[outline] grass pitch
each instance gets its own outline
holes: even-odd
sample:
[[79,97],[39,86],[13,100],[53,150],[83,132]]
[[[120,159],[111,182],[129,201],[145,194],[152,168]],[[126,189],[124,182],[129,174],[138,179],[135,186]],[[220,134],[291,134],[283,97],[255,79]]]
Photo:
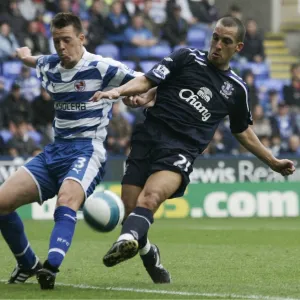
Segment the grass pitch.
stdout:
[[[292,219],[208,219],[156,220],[151,230],[150,239],[159,245],[161,251],[163,264],[171,272],[173,283],[169,285],[154,285],[146,273],[138,256],[131,260],[112,268],[106,268],[102,263],[102,258],[118,235],[118,230],[108,234],[100,234],[90,229],[83,221],[79,221],[72,246],[65,259],[57,278],[57,285],[53,291],[41,291],[34,278],[29,281],[33,284],[15,285],[8,285],[4,284],[15,265],[15,261],[1,237],[0,242],[0,299],[15,299],[176,299],[250,299],[273,300],[300,299],[300,221],[297,217]],[[40,259],[44,260],[47,254],[49,238],[54,222],[46,221],[25,221],[26,231],[32,245]]]

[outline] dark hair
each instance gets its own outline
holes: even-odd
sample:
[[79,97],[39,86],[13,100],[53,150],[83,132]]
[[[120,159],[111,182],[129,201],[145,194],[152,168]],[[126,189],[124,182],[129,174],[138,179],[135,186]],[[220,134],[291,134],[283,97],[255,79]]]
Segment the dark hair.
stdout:
[[269,96],[271,96],[278,95],[278,91],[275,89],[269,89],[267,92]]
[[80,20],[77,16],[71,13],[61,13],[63,12],[56,14],[52,21],[51,22],[51,30],[53,30],[53,28],[57,28],[59,29],[72,25],[78,34],[83,32],[83,28]]
[[17,115],[12,117],[12,122],[17,126],[19,126],[25,123],[27,123],[25,119],[22,115]]
[[14,81],[11,87],[12,92],[13,91],[22,89],[21,88],[21,86],[19,82],[19,81],[15,80],[17,81]]
[[231,12],[241,12],[241,8],[236,4],[232,4],[229,9]]
[[245,27],[241,21],[235,17],[227,16],[228,17],[224,17],[219,20],[222,25],[226,27],[237,27],[237,33],[236,38],[238,42],[243,42],[245,37],[246,30]]
[[290,68],[290,72],[292,72],[299,67],[300,67],[300,63],[293,63]]
[[131,17],[132,19],[136,17],[143,17],[143,16],[141,12],[138,12],[136,13]]
[[256,20],[253,18],[249,18],[246,20],[246,24],[249,24],[247,23],[253,22],[257,24]]
[[251,76],[255,77],[253,71],[250,69],[246,69],[243,71],[242,78],[245,82],[246,77]]

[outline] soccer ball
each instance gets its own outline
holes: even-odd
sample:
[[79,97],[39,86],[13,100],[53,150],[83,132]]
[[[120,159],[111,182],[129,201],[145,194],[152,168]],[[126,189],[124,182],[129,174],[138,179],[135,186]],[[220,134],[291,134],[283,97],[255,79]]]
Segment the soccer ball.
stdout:
[[91,196],[87,199],[84,205],[83,209],[83,213],[84,219],[88,225],[97,231],[102,232],[110,232],[118,225],[123,221],[125,209],[122,200],[114,193],[108,190],[102,191],[97,191]]

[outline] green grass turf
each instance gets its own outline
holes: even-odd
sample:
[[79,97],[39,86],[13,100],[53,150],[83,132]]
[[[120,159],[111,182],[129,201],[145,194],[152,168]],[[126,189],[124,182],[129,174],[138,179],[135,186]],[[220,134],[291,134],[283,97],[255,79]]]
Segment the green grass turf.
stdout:
[[[65,259],[57,278],[58,283],[77,285],[82,284],[100,288],[96,289],[87,288],[83,289],[70,286],[56,286],[55,291],[41,291],[37,284],[13,285],[6,285],[0,282],[0,298],[19,299],[126,299],[217,299],[218,297],[210,294],[232,294],[234,299],[246,299],[247,295],[259,295],[258,299],[268,299],[267,296],[300,299],[300,221],[297,217],[292,219],[196,219],[174,220],[156,220],[151,230],[150,238],[160,246],[164,266],[168,268],[172,275],[173,283],[169,285],[154,285],[146,273],[138,257],[112,268],[106,268],[102,263],[102,258],[118,235],[118,230],[108,234],[103,234],[90,230],[83,221],[79,221],[72,246]],[[26,221],[25,226],[28,237],[37,254],[42,260],[46,258],[49,236],[54,223],[49,221]],[[15,262],[4,241],[0,237],[0,280],[7,279],[14,266]],[[208,293],[209,296],[164,294],[126,291],[104,290],[108,287],[190,292],[191,293]],[[223,300],[232,298],[223,296]],[[36,279],[30,279],[34,283]]]

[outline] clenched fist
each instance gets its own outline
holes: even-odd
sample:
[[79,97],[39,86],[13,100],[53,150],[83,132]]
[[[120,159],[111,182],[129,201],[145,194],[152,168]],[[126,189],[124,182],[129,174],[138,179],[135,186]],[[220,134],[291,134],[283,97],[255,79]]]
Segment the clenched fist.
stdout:
[[17,57],[22,60],[23,59],[27,57],[32,55],[31,50],[30,48],[26,47],[20,47],[22,48],[17,48],[16,51]]

